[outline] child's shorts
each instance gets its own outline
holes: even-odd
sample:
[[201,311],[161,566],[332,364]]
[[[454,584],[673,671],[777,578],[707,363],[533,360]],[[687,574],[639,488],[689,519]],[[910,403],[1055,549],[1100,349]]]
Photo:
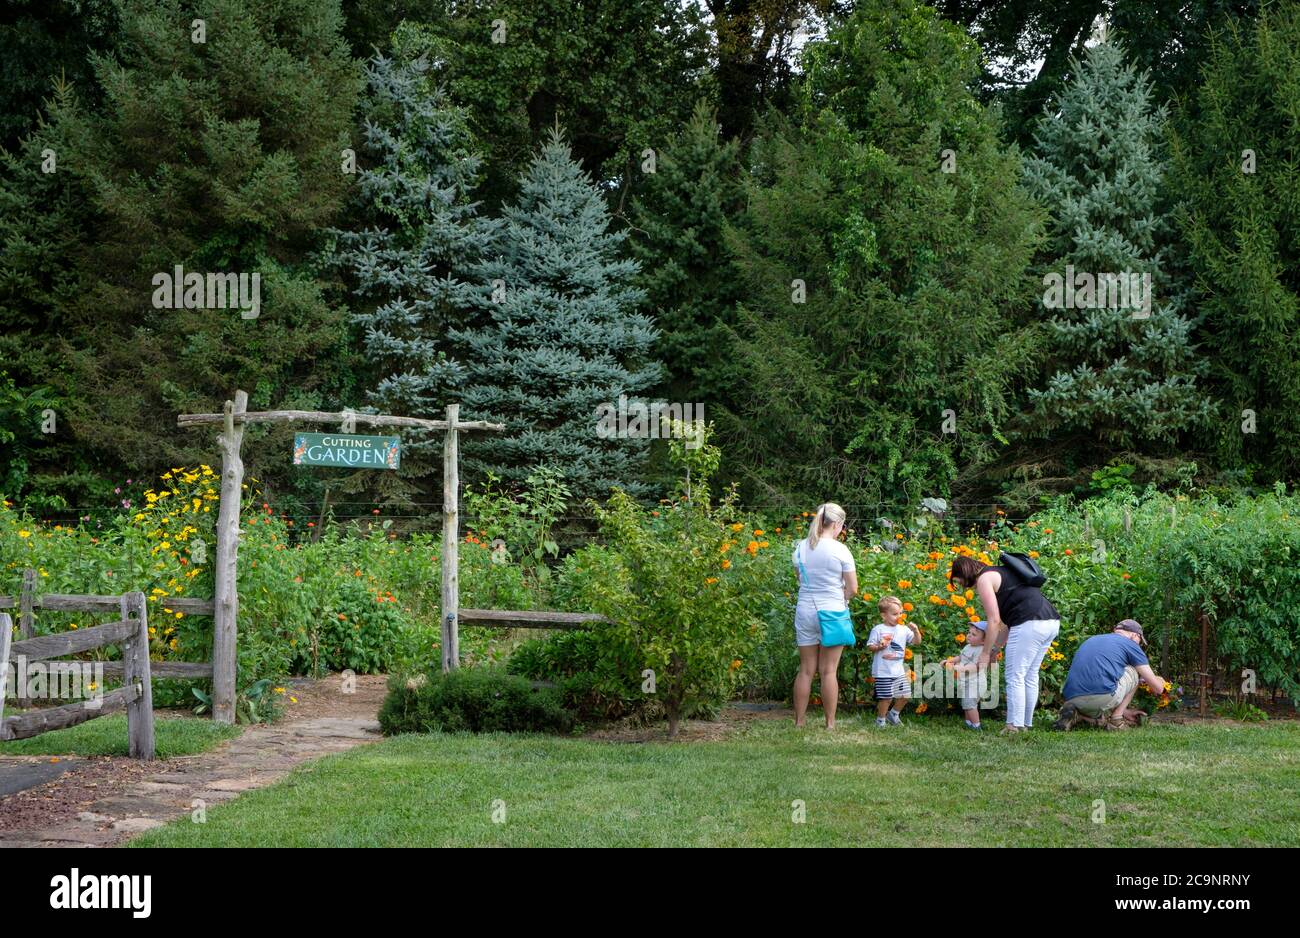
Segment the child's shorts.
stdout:
[[979,709],[980,699],[979,697],[962,697],[960,700],[960,704],[963,710],[975,710]]
[[876,677],[874,695],[877,700],[891,699],[911,696],[912,690],[910,681],[906,675],[899,677]]

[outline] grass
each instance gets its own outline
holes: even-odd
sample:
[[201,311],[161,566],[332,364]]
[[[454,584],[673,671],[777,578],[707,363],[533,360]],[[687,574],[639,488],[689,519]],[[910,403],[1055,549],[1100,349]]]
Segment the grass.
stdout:
[[[209,809],[204,825],[185,819],[135,838],[131,846],[261,846],[273,829],[277,846],[942,846],[975,845],[1069,846],[1300,845],[1300,817],[1294,809],[1300,772],[1300,725],[1166,724],[1126,733],[1036,731],[1010,738],[970,733],[955,718],[912,719],[901,729],[880,730],[855,718],[841,721],[839,731],[796,730],[786,721],[759,721],[724,742],[628,744],[534,736],[406,735],[302,765],[279,783]],[[504,803],[506,823],[493,823],[494,802]],[[805,823],[792,822],[796,800],[804,805]],[[1105,802],[1105,822],[1095,823],[1098,799]]]
[[[68,728],[21,740],[0,742],[0,755],[33,755],[128,756],[128,736],[126,715],[118,712]],[[155,716],[155,744],[158,757],[167,758],[197,754],[213,748],[221,742],[239,735],[240,728],[215,723],[211,719]]]

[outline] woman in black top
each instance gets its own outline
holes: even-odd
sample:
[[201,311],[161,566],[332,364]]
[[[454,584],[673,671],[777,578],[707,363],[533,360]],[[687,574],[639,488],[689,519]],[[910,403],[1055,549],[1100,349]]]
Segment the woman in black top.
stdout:
[[993,654],[1005,643],[1005,661],[1007,720],[1005,732],[1017,732],[1030,728],[1038,695],[1039,673],[1043,659],[1060,630],[1059,613],[1038,587],[1028,585],[1010,568],[985,564],[964,555],[953,561],[950,574],[951,582],[962,589],[974,588],[984,611],[988,625],[985,643],[978,662],[980,669],[987,667]]

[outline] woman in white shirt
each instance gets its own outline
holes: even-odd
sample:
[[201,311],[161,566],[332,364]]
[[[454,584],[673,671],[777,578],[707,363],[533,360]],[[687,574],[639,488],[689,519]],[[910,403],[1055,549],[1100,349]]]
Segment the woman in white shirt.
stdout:
[[837,669],[844,646],[822,647],[818,610],[843,611],[857,591],[856,568],[851,552],[837,540],[844,527],[845,511],[837,504],[827,503],[818,507],[810,526],[808,537],[796,544],[792,558],[800,584],[795,613],[795,629],[800,665],[793,692],[796,727],[804,727],[813,676],[821,675],[821,696],[827,728],[834,729],[838,692]]

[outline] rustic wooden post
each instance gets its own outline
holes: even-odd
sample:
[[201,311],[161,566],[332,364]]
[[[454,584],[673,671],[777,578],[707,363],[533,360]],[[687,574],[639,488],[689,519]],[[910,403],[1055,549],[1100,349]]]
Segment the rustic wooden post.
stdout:
[[1207,693],[1209,680],[1208,665],[1208,649],[1209,619],[1202,608],[1199,612],[1201,627],[1200,675],[1201,681],[1199,707],[1199,714],[1203,719],[1207,714]]
[[147,616],[147,604],[143,592],[135,591],[122,596],[120,606],[123,620],[128,622],[133,611],[138,621],[138,628],[124,646],[124,687],[139,685],[139,695],[127,705],[127,715],[129,742],[129,754],[131,758],[150,760],[155,757],[155,739],[152,697]]
[[0,728],[3,727],[4,698],[7,692],[8,664],[13,625],[11,617],[6,613],[0,612]]
[[213,660],[213,719],[220,723],[233,724],[235,720],[238,597],[237,592],[237,550],[240,533],[240,511],[242,495],[243,464],[240,452],[245,423],[233,419],[246,413],[248,397],[247,392],[236,390],[234,402],[227,401],[224,410],[224,432],[217,438],[222,457],[220,502],[216,536]]
[[1124,509],[1123,520],[1124,531],[1127,533],[1131,532],[1132,522],[1131,510],[1127,505]]
[[34,634],[34,597],[37,579],[37,571],[32,568],[24,568],[20,597],[20,610],[19,617],[20,635],[22,639],[32,638]]
[[444,444],[443,471],[444,481],[442,562],[441,569],[441,631],[442,667],[444,674],[458,667],[459,658],[458,641],[458,446],[457,422],[459,405],[450,403],[446,408],[447,429]]

